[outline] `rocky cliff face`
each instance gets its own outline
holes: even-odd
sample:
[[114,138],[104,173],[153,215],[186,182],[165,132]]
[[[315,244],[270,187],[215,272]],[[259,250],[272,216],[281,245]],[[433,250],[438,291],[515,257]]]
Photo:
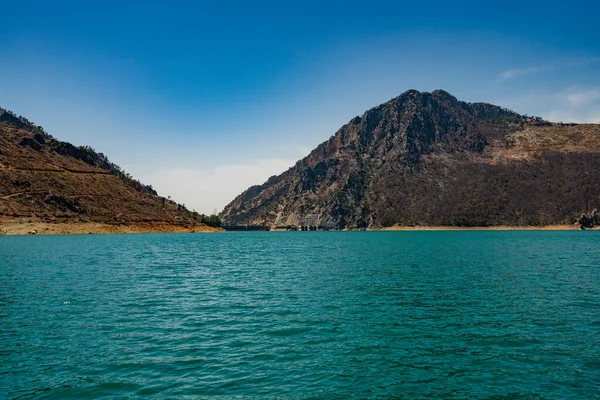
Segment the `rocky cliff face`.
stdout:
[[600,167],[600,125],[553,124],[537,118],[527,117],[490,104],[461,102],[443,90],[425,94],[411,89],[400,96],[370,110],[346,124],[338,132],[283,174],[271,178],[262,185],[251,187],[227,205],[221,215],[226,225],[266,225],[271,226],[304,225],[328,228],[363,228],[396,225],[449,225],[472,226],[499,225],[542,225],[573,222],[573,217],[595,207],[599,203],[600,179],[591,172]]

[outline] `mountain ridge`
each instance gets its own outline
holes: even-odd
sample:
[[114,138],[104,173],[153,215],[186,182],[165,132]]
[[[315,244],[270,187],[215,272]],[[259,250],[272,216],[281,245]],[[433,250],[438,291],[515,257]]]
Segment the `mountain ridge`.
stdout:
[[[599,167],[600,142],[598,125],[555,124],[487,103],[466,103],[440,89],[430,93],[409,90],[399,96],[368,110],[361,116],[355,117],[288,170],[262,184],[251,187],[228,204],[220,215],[226,225],[247,225],[284,226],[301,225],[333,229],[359,229],[400,225],[447,225],[454,226],[541,225],[572,223],[573,213],[586,211],[597,204],[596,181],[584,182],[572,176],[561,176],[573,172],[568,166],[580,164],[579,155],[586,159],[575,169]],[[562,208],[543,212],[557,215],[540,217],[541,207],[532,207],[519,193],[519,185],[513,176],[518,173],[537,174],[550,160],[566,167],[562,171],[553,171],[551,179],[568,180],[578,189],[588,193],[569,210]],[[468,196],[461,195],[460,180],[481,199],[475,204],[461,208],[456,206],[457,201],[469,203]],[[516,201],[513,215],[502,209],[502,196]],[[561,192],[553,188],[538,191],[542,200]],[[508,186],[502,189],[489,183],[490,179],[505,179]],[[562,195],[564,202],[573,202],[572,196]],[[530,176],[520,182],[531,187]],[[530,145],[534,142],[543,145],[536,149]],[[540,183],[539,189],[550,182]],[[430,201],[433,205],[418,204]]]

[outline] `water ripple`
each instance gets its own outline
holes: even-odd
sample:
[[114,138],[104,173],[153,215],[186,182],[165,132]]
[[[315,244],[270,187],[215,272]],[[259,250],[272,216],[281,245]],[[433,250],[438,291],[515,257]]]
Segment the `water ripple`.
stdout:
[[209,398],[348,399],[422,398],[559,399],[600,398],[600,270],[597,232],[326,232],[258,233],[51,236],[47,237],[0,237],[0,398]]

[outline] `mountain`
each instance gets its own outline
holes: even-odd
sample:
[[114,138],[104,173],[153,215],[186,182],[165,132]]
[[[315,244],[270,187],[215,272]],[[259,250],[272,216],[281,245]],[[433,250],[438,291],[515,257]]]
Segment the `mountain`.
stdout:
[[109,232],[166,231],[213,230],[220,224],[216,217],[210,218],[191,211],[169,199],[158,196],[154,189],[135,180],[101,153],[97,153],[91,147],[78,147],[66,142],[59,141],[25,118],[0,108],[0,233],[7,232],[20,233],[32,227],[34,233]]
[[576,217],[599,206],[600,200],[600,125],[551,123],[538,118],[525,116],[491,104],[462,102],[443,90],[426,93],[411,90],[354,118],[287,171],[245,191],[231,202],[220,215],[226,225],[304,226],[334,229],[355,229],[385,227],[396,225],[416,226],[537,226],[574,223]]

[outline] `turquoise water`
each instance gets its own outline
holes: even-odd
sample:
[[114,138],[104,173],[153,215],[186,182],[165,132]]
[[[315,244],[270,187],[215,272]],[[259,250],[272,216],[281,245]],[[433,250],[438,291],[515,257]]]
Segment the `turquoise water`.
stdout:
[[0,237],[0,398],[197,398],[379,398],[425,398],[564,399],[600,398],[600,235],[596,232],[361,232],[231,233],[217,234],[175,234]]

